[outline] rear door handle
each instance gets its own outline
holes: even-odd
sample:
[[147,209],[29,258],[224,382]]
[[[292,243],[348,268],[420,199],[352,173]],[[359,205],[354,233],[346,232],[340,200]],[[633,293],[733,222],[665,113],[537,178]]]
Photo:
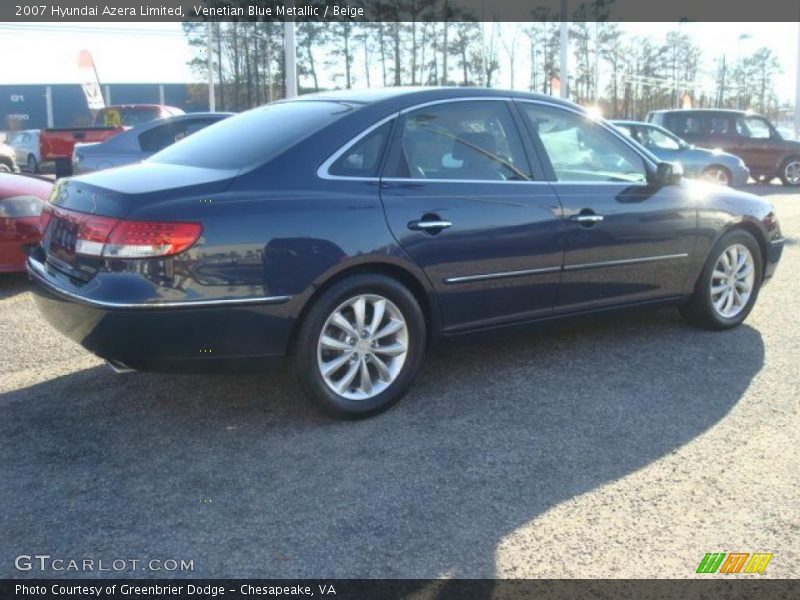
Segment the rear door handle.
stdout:
[[604,216],[600,215],[590,214],[579,214],[577,215],[573,215],[569,217],[569,221],[577,222],[583,224],[592,224],[604,221]]
[[407,225],[409,229],[434,233],[440,230],[448,228],[452,226],[452,222],[440,219],[438,220],[418,220],[410,221]]

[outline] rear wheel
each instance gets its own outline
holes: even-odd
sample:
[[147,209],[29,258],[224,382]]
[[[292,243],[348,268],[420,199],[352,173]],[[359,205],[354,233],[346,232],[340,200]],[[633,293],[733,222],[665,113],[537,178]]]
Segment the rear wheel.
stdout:
[[727,186],[730,186],[732,182],[732,176],[728,169],[722,166],[717,165],[713,165],[706,168],[703,172],[703,179],[715,183]]
[[759,246],[751,234],[742,230],[734,230],[724,235],[714,247],[698,280],[692,298],[680,309],[683,316],[692,324],[706,329],[721,330],[737,326],[743,322],[751,310],[756,300],[762,280],[763,263]]
[[386,410],[406,393],[419,369],[425,346],[425,321],[421,310],[412,293],[397,281],[383,275],[357,275],[338,282],[316,300],[300,327],[294,348],[294,367],[300,386],[312,401],[327,414],[342,418],[360,418]]
[[11,167],[6,163],[4,162],[0,162],[0,172],[3,172],[8,173],[12,171]]
[[794,156],[789,158],[783,163],[779,176],[783,184],[789,186],[800,186],[800,156]]

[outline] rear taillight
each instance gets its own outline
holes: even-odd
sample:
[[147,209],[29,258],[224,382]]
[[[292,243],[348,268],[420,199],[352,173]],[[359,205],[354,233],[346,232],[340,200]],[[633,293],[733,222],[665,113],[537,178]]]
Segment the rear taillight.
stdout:
[[113,218],[94,216],[84,216],[78,220],[78,226],[75,247],[75,253],[90,256],[102,256],[104,253],[104,247],[114,227],[118,224],[118,220]]
[[135,259],[161,257],[175,255],[188,249],[197,241],[202,233],[202,226],[198,223],[137,221],[90,215],[48,206],[40,218],[40,229],[43,234],[53,216],[71,222],[75,227],[75,253],[86,256]]
[[158,222],[140,221],[128,221],[120,220],[112,230],[103,250],[103,256],[125,258],[138,258],[173,255],[182,252],[192,246],[202,234],[202,226],[197,223]]
[[42,236],[45,232],[52,218],[53,214],[53,209],[49,204],[45,204],[39,217],[39,231]]

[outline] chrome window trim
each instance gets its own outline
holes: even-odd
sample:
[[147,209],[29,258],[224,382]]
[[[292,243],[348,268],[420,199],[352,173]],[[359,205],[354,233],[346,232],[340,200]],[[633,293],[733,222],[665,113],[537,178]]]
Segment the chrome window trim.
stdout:
[[526,276],[531,275],[592,269],[613,266],[619,266],[683,258],[688,258],[688,253],[664,255],[588,263],[533,269],[491,273],[465,276],[449,277],[442,281],[447,284],[467,283],[477,281]]
[[[319,166],[316,173],[319,178],[327,180],[363,181],[370,182],[402,180],[409,181],[409,179],[399,178],[364,177],[350,176],[342,176],[330,174],[329,170],[333,163],[355,144],[376,129],[393,119],[412,111],[428,106],[456,102],[479,101],[491,101],[508,102],[512,98],[503,96],[504,97],[465,97],[435,100],[418,104],[399,110],[375,123],[352,138],[342,146]],[[449,180],[461,182],[480,182],[485,180]],[[417,181],[433,181],[435,180],[421,179]],[[494,183],[505,183],[492,180],[488,180]],[[531,183],[529,182],[512,182],[516,183]]]
[[[516,102],[541,105],[556,109],[560,109],[585,118],[591,119],[585,111],[570,106],[541,99],[533,99],[509,96],[469,96],[465,97],[442,99],[420,103],[397,111],[368,127],[345,143],[319,166],[316,173],[319,178],[326,180],[361,181],[368,182],[403,182],[418,183],[422,182],[461,183],[540,184],[601,185],[613,185],[648,186],[649,182],[619,182],[597,181],[574,182],[553,180],[505,181],[494,180],[428,179],[413,178],[340,176],[330,174],[329,169],[333,163],[355,144],[376,129],[393,119],[424,107],[457,102],[483,101]],[[613,135],[654,169],[657,163],[653,158],[641,153],[631,140],[605,121],[593,121]]]
[[128,303],[94,300],[58,287],[48,280],[46,271],[43,264],[29,257],[27,261],[28,273],[34,276],[36,280],[56,294],[90,306],[106,309],[143,309],[147,310],[167,308],[184,308],[255,304],[279,304],[287,302],[293,296],[267,296],[244,298],[234,298],[213,300],[179,301],[168,301],[153,303]]
[[582,270],[612,266],[617,266],[644,263],[665,260],[688,258],[688,253],[675,254],[654,256],[625,259],[568,265],[564,265],[564,271],[571,271]]

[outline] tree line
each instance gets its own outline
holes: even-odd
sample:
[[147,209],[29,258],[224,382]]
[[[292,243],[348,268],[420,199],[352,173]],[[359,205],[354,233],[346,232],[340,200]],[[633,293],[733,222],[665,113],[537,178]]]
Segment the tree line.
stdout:
[[[385,21],[367,22],[296,22],[298,80],[301,93],[340,88],[416,85],[498,86],[501,70],[507,75],[503,84],[513,88],[551,94],[560,83],[558,16],[543,9],[534,10],[529,23],[478,22],[467,18],[445,0],[399,0],[370,3],[372,10],[384,10]],[[775,83],[782,70],[776,55],[766,46],[747,54],[737,52],[708,58],[701,47],[677,25],[660,41],[623,31],[619,24],[601,20],[610,0],[595,0],[577,7],[570,25],[570,51],[569,80],[570,99],[581,104],[598,106],[606,117],[641,119],[651,110],[682,106],[687,96],[694,107],[749,108],[773,117],[779,109]],[[285,96],[283,24],[278,22],[212,22],[212,45],[217,109],[238,111]],[[205,78],[206,71],[207,24],[186,22],[183,29],[195,54],[189,65]],[[403,2],[406,21],[390,20]]]

